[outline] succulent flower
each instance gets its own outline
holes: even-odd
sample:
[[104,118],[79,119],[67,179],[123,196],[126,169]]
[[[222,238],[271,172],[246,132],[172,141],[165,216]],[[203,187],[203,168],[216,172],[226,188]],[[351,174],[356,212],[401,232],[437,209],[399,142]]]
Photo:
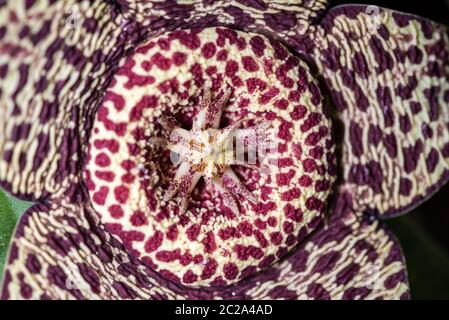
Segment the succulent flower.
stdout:
[[381,221],[406,212],[434,194],[449,179],[449,37],[447,28],[422,18],[372,6],[349,5],[328,9],[326,0],[266,1],[239,0],[231,1],[20,1],[0,1],[0,186],[18,197],[36,202],[21,218],[11,244],[1,291],[2,298],[47,299],[198,299],[396,299],[410,298],[405,264],[399,243]]

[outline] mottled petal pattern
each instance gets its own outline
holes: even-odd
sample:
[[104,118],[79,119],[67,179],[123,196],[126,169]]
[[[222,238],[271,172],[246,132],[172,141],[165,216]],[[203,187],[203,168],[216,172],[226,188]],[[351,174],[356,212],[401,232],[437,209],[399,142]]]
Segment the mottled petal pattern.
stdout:
[[109,82],[119,58],[124,55],[126,43],[137,37],[138,33],[133,31],[133,24],[124,19],[115,8],[103,1],[19,1],[15,0],[0,4],[0,185],[16,195],[29,199],[38,199],[64,191],[77,180],[79,168],[78,161],[88,134],[92,115],[101,97],[104,88]]
[[38,204],[27,211],[22,218],[16,232],[15,238],[9,252],[9,265],[3,277],[3,289],[1,295],[1,299],[131,299],[136,298],[149,299],[165,298],[164,289],[155,287],[151,275],[146,272],[149,268],[144,267],[135,261],[118,242],[100,228],[92,210],[73,204],[48,205]]
[[123,11],[134,18],[143,25],[145,29],[152,34],[179,29],[188,29],[198,27],[225,26],[240,30],[251,31],[267,35],[275,39],[285,41],[293,45],[297,43],[300,37],[306,34],[314,21],[318,19],[327,6],[327,0],[219,0],[215,1],[193,0],[161,0],[151,1],[123,0],[120,3]]
[[368,209],[375,210],[382,218],[402,213],[417,205],[439,189],[449,179],[449,38],[447,28],[418,17],[383,9],[376,15],[372,15],[372,8],[361,6],[344,6],[331,10],[322,23],[322,27],[310,40],[314,42],[313,56],[330,94],[344,128],[341,163],[347,190],[353,193],[360,211]]
[[[129,256],[119,242],[115,241],[99,224],[88,202],[79,200],[85,207],[76,204],[37,205],[29,210],[22,219],[17,231],[10,251],[9,262],[5,275],[1,295],[2,299],[196,299],[224,298],[229,299],[402,299],[409,298],[408,286],[404,260],[400,246],[390,232],[376,222],[361,219],[352,212],[351,196],[344,194],[339,196],[330,220],[315,233],[291,255],[268,270],[246,279],[236,285],[219,288],[190,289],[171,283],[138,260]],[[170,278],[171,274],[167,273],[163,277]]]

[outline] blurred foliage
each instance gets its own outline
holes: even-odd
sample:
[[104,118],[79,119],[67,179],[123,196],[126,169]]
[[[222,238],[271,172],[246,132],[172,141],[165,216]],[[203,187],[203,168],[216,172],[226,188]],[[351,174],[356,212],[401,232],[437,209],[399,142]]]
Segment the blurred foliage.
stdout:
[[10,239],[14,231],[18,219],[23,212],[31,206],[31,202],[22,201],[15,198],[4,192],[0,188],[0,281],[3,274],[3,268],[6,258],[8,250]]

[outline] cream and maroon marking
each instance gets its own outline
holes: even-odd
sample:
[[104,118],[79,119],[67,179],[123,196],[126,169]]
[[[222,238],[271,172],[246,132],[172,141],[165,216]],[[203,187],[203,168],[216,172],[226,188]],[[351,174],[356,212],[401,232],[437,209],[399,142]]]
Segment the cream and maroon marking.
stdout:
[[223,129],[219,129],[221,116],[231,94],[231,90],[227,89],[219,100],[212,102],[211,88],[206,87],[200,104],[199,111],[192,124],[192,129],[188,131],[176,125],[176,120],[163,121],[168,124],[164,126],[166,137],[157,143],[173,152],[171,156],[176,156],[176,161],[171,160],[178,167],[173,180],[170,184],[164,198],[167,202],[177,193],[180,198],[180,213],[184,214],[187,209],[190,195],[201,177],[205,178],[211,188],[216,188],[222,195],[224,202],[234,215],[239,215],[239,210],[236,197],[241,196],[256,204],[257,200],[251,192],[246,188],[232,169],[232,165],[246,165],[256,169],[256,161],[245,161],[245,153],[264,155],[269,151],[265,147],[268,143],[263,140],[264,131],[271,125],[266,121],[254,126],[243,129],[238,129],[240,121],[235,122],[234,124]]
[[[449,180],[449,63],[449,37],[447,28],[425,19],[381,8],[378,16],[379,28],[366,32],[368,17],[366,5],[353,5],[333,9],[323,22],[326,27],[316,34],[314,40],[316,44],[314,55],[315,62],[332,97],[344,130],[341,148],[342,177],[354,197],[357,210],[361,212],[368,210],[378,212],[379,216],[390,217],[409,211],[427,199]],[[341,46],[343,36],[345,46]]]
[[[330,122],[323,112],[320,92],[306,65],[280,45],[260,36],[224,28],[210,28],[176,31],[153,39],[142,45],[122,64],[113,81],[98,112],[90,142],[86,175],[89,179],[89,189],[95,208],[108,230],[120,239],[131,252],[170,280],[192,285],[221,285],[233,283],[270,265],[282,257],[320,222],[333,179],[333,145],[331,139]],[[169,150],[153,142],[164,138],[167,124],[184,134],[193,127],[212,128],[222,133],[234,126],[240,130],[264,127],[267,138],[278,146],[277,154],[269,153],[260,166],[268,170],[261,170],[238,165],[226,166],[210,173],[212,180],[220,173],[222,179],[212,187],[194,174],[186,175],[177,184],[184,184],[174,192],[170,184],[182,172],[188,172],[191,164],[180,164],[178,168],[171,162]],[[209,108],[202,108],[203,102],[214,104]],[[257,199],[255,204],[248,199],[251,194]],[[260,125],[268,121],[269,126]]]

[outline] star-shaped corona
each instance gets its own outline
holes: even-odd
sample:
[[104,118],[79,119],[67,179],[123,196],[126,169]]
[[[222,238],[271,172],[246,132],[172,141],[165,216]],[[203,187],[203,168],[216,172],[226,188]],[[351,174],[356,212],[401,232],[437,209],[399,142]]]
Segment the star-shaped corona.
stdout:
[[213,99],[211,87],[207,86],[204,90],[204,94],[200,102],[199,112],[194,119],[191,130],[187,130],[179,126],[173,118],[163,121],[163,126],[165,130],[165,140],[163,145],[171,151],[171,157],[173,164],[177,167],[177,171],[163,199],[167,201],[178,195],[181,214],[188,209],[190,195],[201,178],[205,179],[209,186],[219,191],[222,195],[226,205],[235,214],[239,213],[237,197],[241,196],[254,203],[258,202],[256,198],[244,185],[230,166],[240,165],[257,168],[255,156],[261,156],[266,153],[268,146],[273,149],[273,145],[268,144],[263,132],[269,127],[269,123],[265,121],[248,128],[239,128],[242,121],[237,121],[233,124],[224,128],[220,128],[220,121],[224,110],[229,102],[231,94],[231,88],[226,89],[219,99]]

